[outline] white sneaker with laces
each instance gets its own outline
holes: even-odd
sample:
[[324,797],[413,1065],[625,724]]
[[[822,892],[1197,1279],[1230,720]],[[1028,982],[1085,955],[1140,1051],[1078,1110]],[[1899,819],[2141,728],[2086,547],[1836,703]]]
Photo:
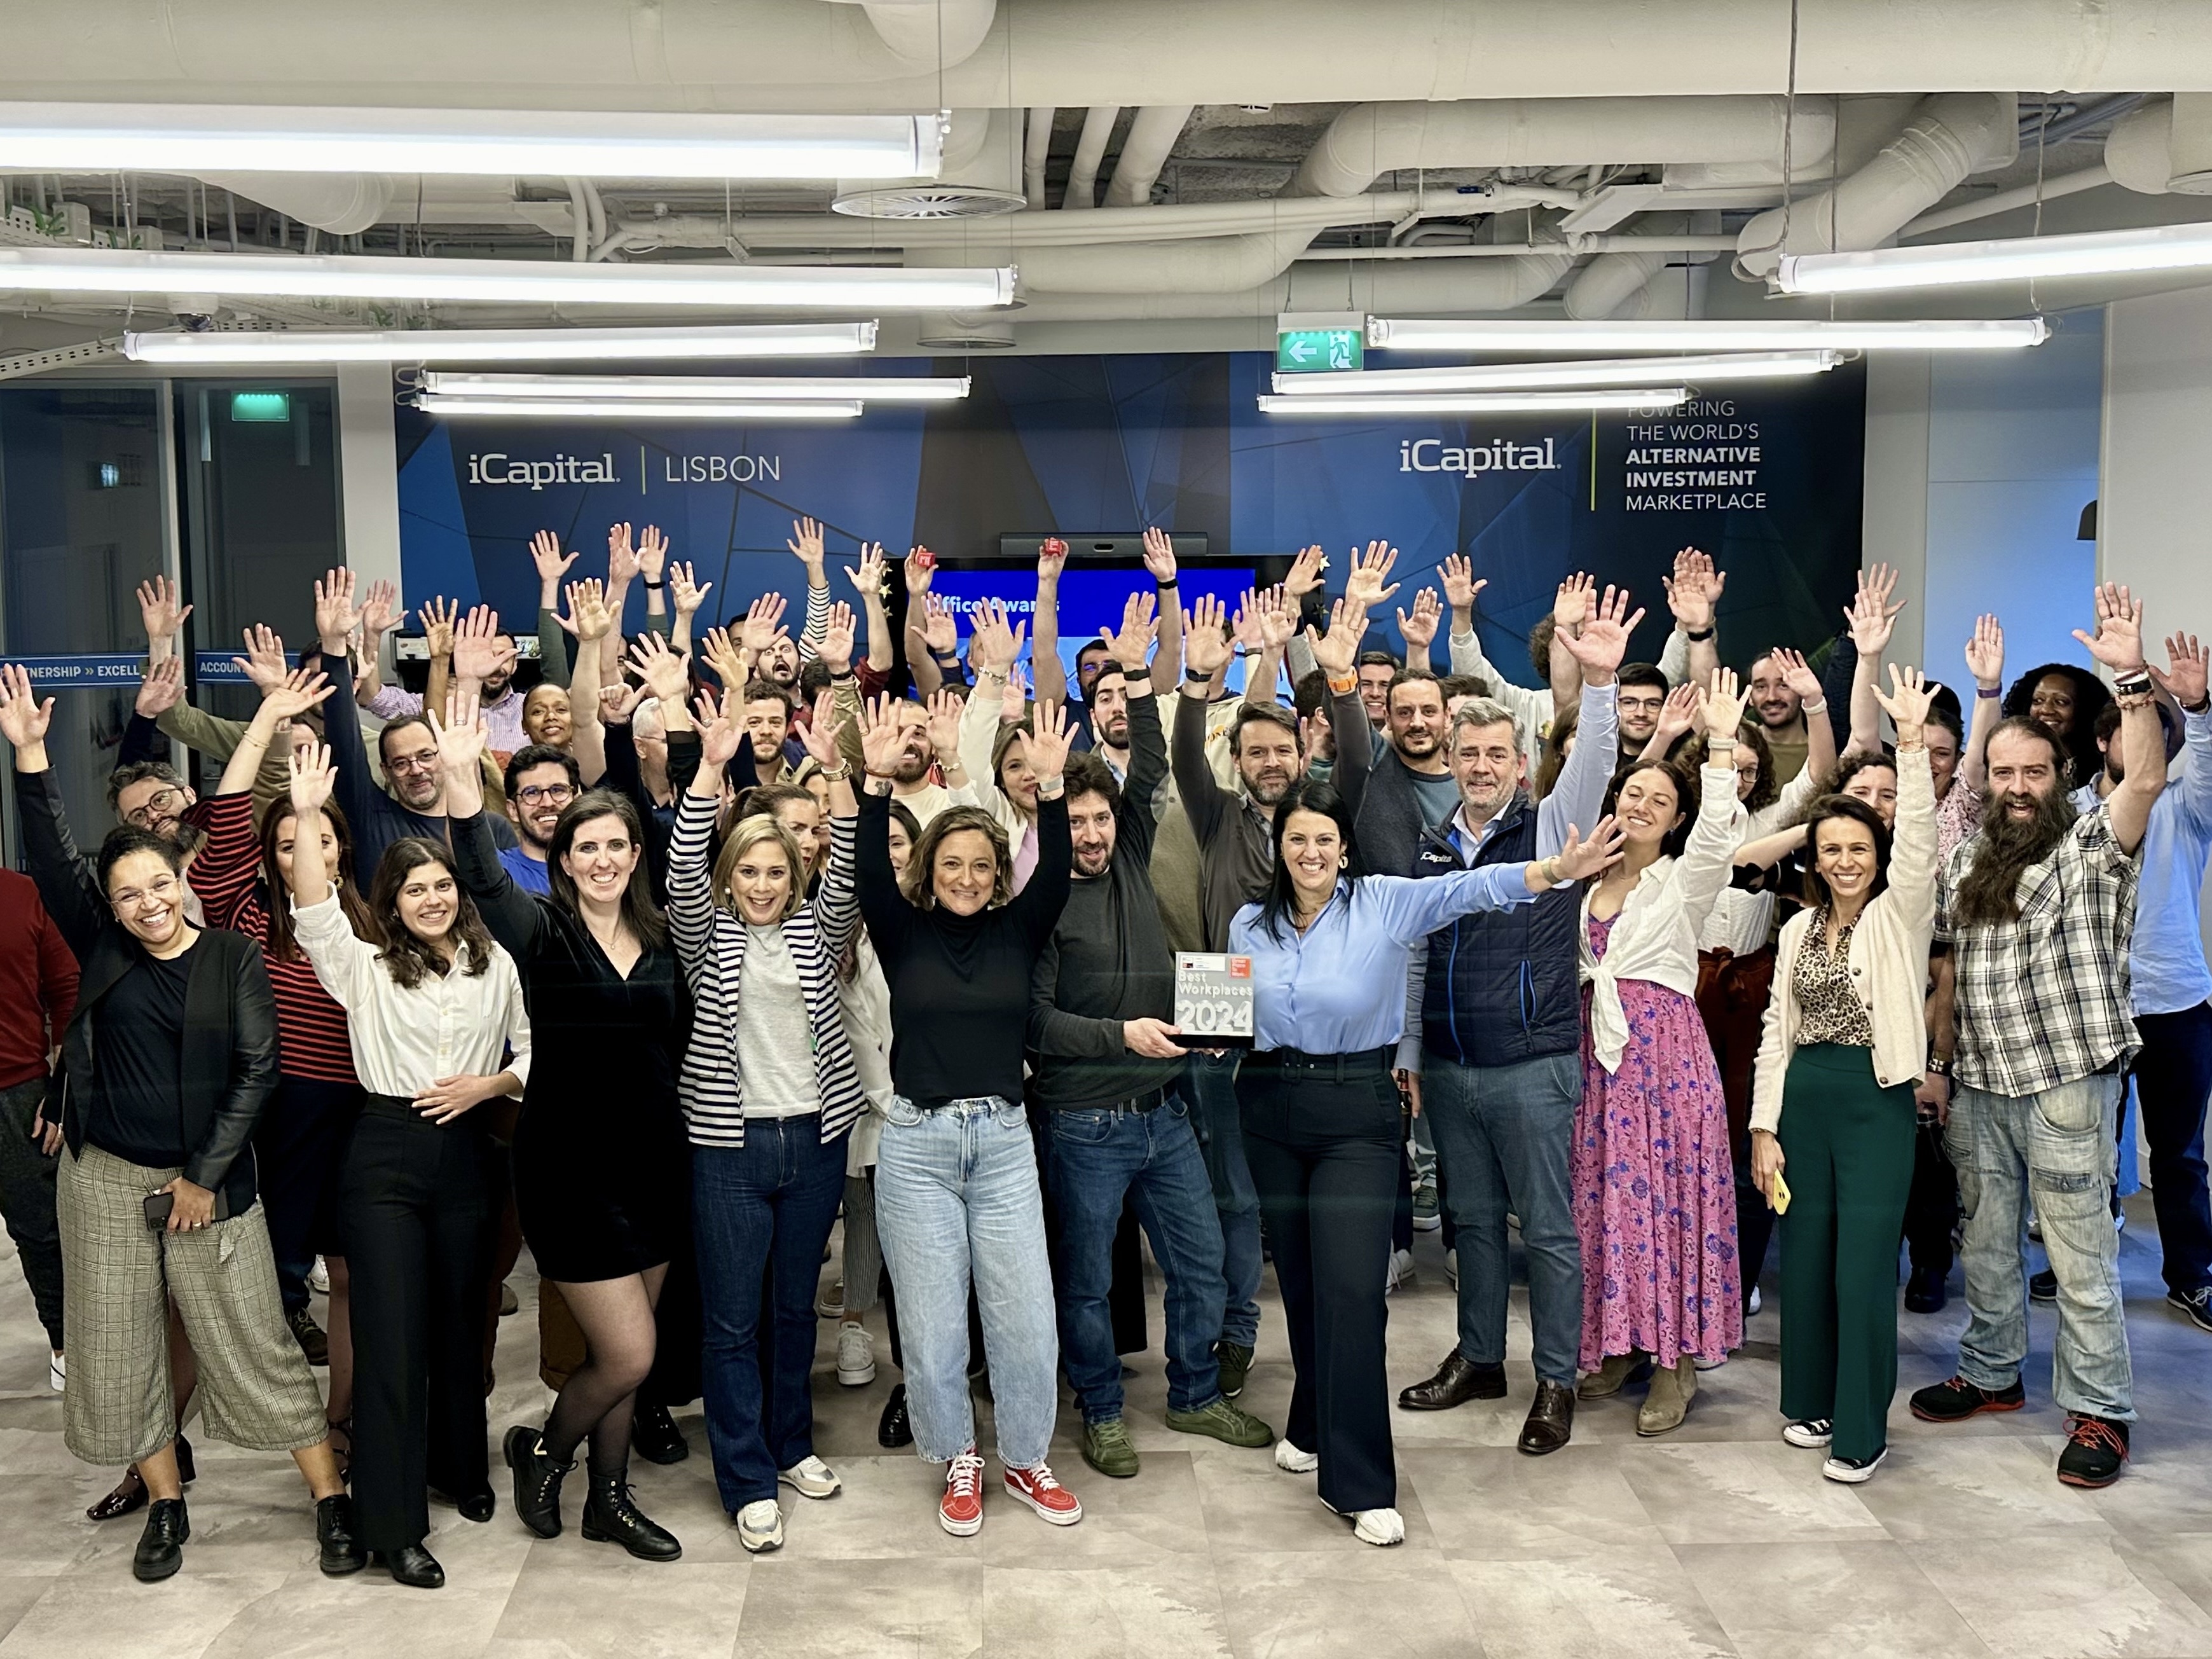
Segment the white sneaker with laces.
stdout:
[[1414,1277],[1413,1256],[1409,1250],[1394,1249],[1390,1257],[1385,1287],[1386,1294],[1395,1291],[1401,1283],[1410,1280]]
[[67,1369],[65,1352],[51,1352],[50,1357],[50,1387],[53,1392],[61,1393],[65,1391]]
[[785,1540],[784,1520],[779,1505],[774,1499],[763,1499],[747,1504],[739,1511],[737,1519],[741,1545],[748,1553],[757,1553],[780,1548]]
[[1755,1285],[1751,1287],[1744,1310],[1747,1316],[1755,1316],[1763,1310],[1763,1297],[1759,1287]]
[[877,1370],[872,1335],[863,1326],[848,1323],[840,1326],[836,1355],[836,1375],[839,1384],[848,1387],[866,1386],[875,1379]]
[[1457,1289],[1459,1282],[1458,1267],[1455,1247],[1444,1251],[1445,1269],[1448,1279],[1454,1289]]
[[1357,1512],[1352,1517],[1354,1535],[1364,1543],[1379,1547],[1389,1547],[1402,1543],[1406,1535],[1402,1516],[1395,1509],[1377,1509]]
[[1814,1449],[1828,1447],[1832,1440],[1832,1420],[1825,1419],[1793,1420],[1781,1432],[1785,1443],[1798,1449]]
[[1826,1479],[1843,1484],[1862,1484],[1869,1480],[1887,1457],[1888,1449],[1885,1447],[1869,1459],[1850,1459],[1831,1455],[1823,1464],[1822,1473]]
[[1286,1437],[1277,1442],[1273,1455],[1276,1467],[1283,1472],[1297,1474],[1310,1474],[1317,1470],[1318,1460],[1316,1453],[1298,1449]]
[[329,1294],[331,1286],[327,1266],[324,1258],[319,1255],[315,1259],[314,1263],[307,1279],[307,1285],[313,1291],[325,1295]]
[[825,1499],[836,1495],[842,1488],[840,1479],[817,1457],[810,1455],[796,1464],[778,1473],[779,1484],[789,1486],[802,1497],[812,1499]]

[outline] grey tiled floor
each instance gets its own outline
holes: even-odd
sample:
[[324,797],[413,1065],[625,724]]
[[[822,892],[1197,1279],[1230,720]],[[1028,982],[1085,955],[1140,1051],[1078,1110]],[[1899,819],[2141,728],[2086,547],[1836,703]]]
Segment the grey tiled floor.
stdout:
[[[686,1544],[682,1563],[653,1567],[574,1535],[537,1541],[502,1512],[487,1527],[433,1510],[450,1588],[425,1595],[371,1575],[331,1583],[315,1573],[307,1508],[288,1462],[202,1442],[185,1571],[161,1588],[131,1580],[131,1521],[95,1528],[81,1513],[114,1474],[79,1466],[64,1450],[40,1336],[13,1259],[0,1260],[0,1657],[365,1655],[381,1659],[872,1656],[1264,1656],[1522,1659],[2212,1659],[2212,1430],[2205,1409],[2212,1342],[2163,1307],[2148,1201],[2135,1200],[2124,1247],[2141,1425],[2130,1473],[2104,1494],[2069,1492],[2051,1478],[2062,1418],[2048,1403],[2050,1313],[2035,1310],[2029,1411],[1936,1431],[1894,1409],[1891,1462],[1868,1486],[1836,1487],[1777,1437],[1775,1311],[1753,1321],[1747,1350],[1705,1378],[1687,1425],[1659,1442],[1636,1438],[1633,1396],[1586,1407],[1566,1451],[1533,1461],[1510,1449],[1531,1386],[1522,1301],[1516,1291],[1511,1399],[1396,1420],[1406,1546],[1368,1549],[1267,1458],[1167,1432],[1158,1350],[1136,1358],[1128,1410],[1146,1467],[1130,1483],[1092,1476],[1065,1438],[1055,1459],[1088,1507],[1081,1526],[1055,1530],[1000,1499],[978,1539],[953,1540],[934,1525],[933,1472],[877,1448],[872,1429],[893,1372],[860,1390],[837,1387],[825,1341],[817,1392],[819,1449],[847,1482],[828,1504],[790,1503],[787,1549],[749,1560],[717,1507],[696,1407],[681,1415],[696,1451],[676,1468],[637,1469],[641,1501]],[[1433,1235],[1418,1244],[1419,1279],[1392,1299],[1392,1385],[1416,1380],[1450,1346],[1454,1304]],[[542,1412],[527,1267],[522,1316],[503,1323],[493,1431]],[[1965,1311],[1956,1301],[1941,1316],[1904,1317],[1903,1388],[1947,1376]],[[1280,1425],[1291,1379],[1272,1300],[1247,1406]]]

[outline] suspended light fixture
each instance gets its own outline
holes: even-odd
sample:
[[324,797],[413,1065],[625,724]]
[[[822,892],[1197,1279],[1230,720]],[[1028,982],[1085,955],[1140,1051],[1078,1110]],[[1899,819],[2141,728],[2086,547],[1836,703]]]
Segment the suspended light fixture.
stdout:
[[1855,293],[2070,276],[2120,275],[2212,267],[2212,223],[2195,222],[2114,231],[1881,249],[1853,252],[1782,256],[1777,280],[1783,292],[1802,294]]
[[891,376],[861,378],[773,377],[587,376],[459,374],[434,371],[421,374],[418,384],[423,394],[529,403],[546,399],[791,403],[848,400],[912,404],[956,401],[969,394],[969,377]]
[[1008,305],[1013,300],[1013,268],[911,268],[763,266],[692,264],[624,264],[361,256],[231,255],[110,249],[0,248],[0,291],[23,291],[541,304],[613,304],[723,308],[973,310]]
[[945,122],[939,114],[694,114],[631,110],[605,112],[0,102],[0,154],[12,170],[58,173],[358,172],[407,174],[758,179],[899,179],[934,176],[940,166]]
[[1365,394],[1344,392],[1312,396],[1260,395],[1256,402],[1262,413],[1313,415],[1395,415],[1534,413],[1575,410],[1656,410],[1674,407],[1690,398],[1689,388],[1679,385],[1632,389],[1480,393]]
[[1610,386],[1804,377],[1826,372],[1845,360],[1846,353],[1832,349],[1634,359],[1315,374],[1276,374],[1272,377],[1274,392],[1291,396],[1528,390],[1581,386]]
[[423,395],[412,401],[424,413],[441,416],[539,419],[580,419],[600,418],[699,421],[738,420],[778,423],[793,421],[823,421],[857,417],[864,412],[864,404],[854,400],[793,402],[679,400],[660,401],[619,398],[520,399]]
[[257,366],[290,363],[563,362],[680,360],[850,355],[874,349],[878,325],[872,321],[693,327],[467,330],[406,330],[359,331],[301,330],[125,332],[123,349],[126,359],[147,363]]
[[1575,351],[1717,351],[1824,347],[1852,350],[1984,350],[2031,348],[2050,337],[2050,325],[2040,318],[1996,320],[1869,322],[1773,319],[1648,321],[1478,320],[1370,318],[1367,343],[1378,349],[1498,352]]

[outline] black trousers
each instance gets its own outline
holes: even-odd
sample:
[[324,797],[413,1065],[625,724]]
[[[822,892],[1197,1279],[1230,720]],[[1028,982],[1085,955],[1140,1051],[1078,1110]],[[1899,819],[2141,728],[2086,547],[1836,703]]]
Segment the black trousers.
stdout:
[[1395,1506],[1396,1494],[1385,1355],[1386,1285],[1396,1199],[1405,1182],[1399,1096],[1383,1050],[1375,1054],[1286,1063],[1255,1053],[1237,1080],[1244,1147],[1277,1273],[1296,1377],[1285,1436],[1296,1447],[1318,1454],[1318,1495],[1340,1513]]
[[317,1254],[343,1254],[337,1215],[338,1173],[363,1095],[359,1085],[283,1076],[253,1131],[258,1188],[265,1212],[283,1309],[288,1316],[309,1305],[307,1279]]
[[1923,1121],[1915,1126],[1914,1161],[1903,1230],[1913,1271],[1946,1279],[1954,1262],[1953,1233],[1959,1216],[1958,1178],[1943,1146],[1944,1131],[1934,1123]]
[[2209,1203],[2204,1136],[2208,1097],[2212,1097],[2212,1005],[2203,1004],[2177,1012],[2136,1017],[2142,1045],[2133,1068],[2143,1139],[2148,1148],[2153,1200],[2163,1255],[2163,1273],[2170,1290],[2188,1295],[2212,1282],[2212,1203]]
[[428,1532],[428,1486],[459,1498],[489,1489],[489,1465],[482,1354],[485,1320],[483,1293],[493,1226],[489,1142],[472,1112],[444,1127],[432,1123],[404,1102],[371,1095],[356,1127],[342,1170],[341,1209],[352,1284],[356,1405],[351,1477],[360,1540],[368,1550],[389,1551],[421,1542]]

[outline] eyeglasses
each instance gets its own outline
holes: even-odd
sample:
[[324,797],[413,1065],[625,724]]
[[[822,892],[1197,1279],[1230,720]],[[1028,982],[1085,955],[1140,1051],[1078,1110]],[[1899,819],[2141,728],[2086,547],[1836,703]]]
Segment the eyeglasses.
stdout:
[[436,770],[440,758],[434,750],[418,752],[410,756],[397,756],[390,757],[386,763],[386,770],[393,772],[428,772]]
[[574,798],[576,791],[566,782],[550,786],[524,786],[517,791],[518,799],[527,806],[548,802],[556,805],[565,805]]
[[186,803],[185,791],[173,787],[166,787],[153,793],[140,807],[124,814],[124,821],[135,828],[148,829],[161,818],[174,816]]
[[181,884],[175,876],[165,875],[155,878],[143,890],[127,888],[110,896],[111,907],[119,914],[149,902],[167,904],[175,902]]

